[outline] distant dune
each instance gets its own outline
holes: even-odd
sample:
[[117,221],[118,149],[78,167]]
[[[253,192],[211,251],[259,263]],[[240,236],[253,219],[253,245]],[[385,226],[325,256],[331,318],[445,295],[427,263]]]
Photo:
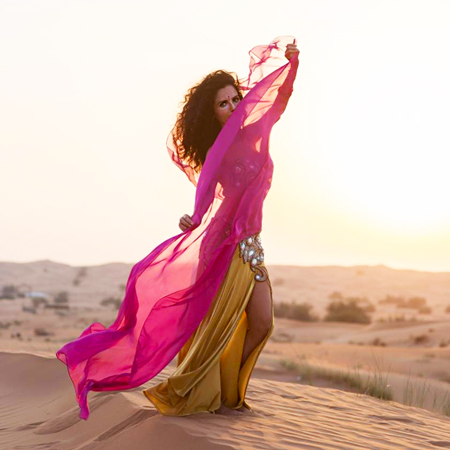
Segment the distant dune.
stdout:
[[[387,295],[411,297],[416,296],[425,297],[433,312],[426,319],[440,319],[450,305],[450,272],[428,272],[392,269],[382,265],[374,266],[356,266],[350,267],[332,266],[314,267],[267,265],[274,290],[275,300],[299,303],[307,302],[313,305],[317,313],[323,314],[330,294],[336,290],[346,296],[354,296],[365,297],[375,304]],[[0,262],[0,286],[14,284],[25,290],[29,289],[46,292],[53,296],[63,290],[68,291],[70,302],[74,307],[90,307],[99,306],[101,300],[108,297],[123,297],[123,288],[127,281],[132,265],[123,263],[113,263],[95,266],[77,267],[45,260],[28,263],[20,263]],[[395,307],[385,308],[389,312],[399,312]]]

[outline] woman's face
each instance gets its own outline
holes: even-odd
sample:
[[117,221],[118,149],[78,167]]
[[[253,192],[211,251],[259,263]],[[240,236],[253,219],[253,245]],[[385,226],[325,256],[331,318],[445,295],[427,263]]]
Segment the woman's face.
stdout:
[[237,91],[234,86],[228,85],[223,88],[217,91],[214,104],[214,109],[215,115],[221,126],[223,126],[240,101],[240,98]]

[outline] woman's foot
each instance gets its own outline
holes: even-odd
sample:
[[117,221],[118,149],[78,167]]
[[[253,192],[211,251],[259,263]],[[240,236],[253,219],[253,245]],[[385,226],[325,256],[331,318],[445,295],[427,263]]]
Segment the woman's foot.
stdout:
[[237,411],[244,412],[244,413],[250,411],[249,407],[248,409],[244,404],[239,408],[235,410]]
[[[214,411],[216,414],[229,415],[242,415],[241,408],[237,409],[232,409],[227,407],[223,404],[221,404],[220,408]],[[244,408],[245,410],[247,409],[245,408]]]

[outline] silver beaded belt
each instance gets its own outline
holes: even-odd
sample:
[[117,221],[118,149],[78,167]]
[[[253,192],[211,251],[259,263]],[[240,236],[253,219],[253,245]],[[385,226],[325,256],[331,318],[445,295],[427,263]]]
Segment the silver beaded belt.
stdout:
[[261,242],[260,234],[259,232],[254,235],[247,238],[241,241],[239,245],[240,251],[240,255],[243,259],[244,263],[250,263],[250,267],[252,271],[256,273],[255,280],[260,281],[265,281],[268,277],[268,273],[266,267],[262,265],[264,258],[264,251]]

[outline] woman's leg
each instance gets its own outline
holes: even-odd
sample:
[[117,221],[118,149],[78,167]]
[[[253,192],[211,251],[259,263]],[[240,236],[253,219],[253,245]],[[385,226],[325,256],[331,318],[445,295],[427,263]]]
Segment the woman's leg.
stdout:
[[272,298],[270,286],[268,281],[262,282],[257,281],[247,305],[246,310],[249,328],[245,339],[241,365],[242,367],[250,354],[267,335],[271,328],[273,319],[272,314]]
[[[267,281],[262,283],[257,281],[247,305],[246,310],[248,324],[248,328],[244,344],[241,366],[242,367],[248,357],[267,335],[271,328],[273,323],[272,310],[272,299],[271,290]],[[222,404],[220,408],[214,412],[219,414],[234,415],[240,414],[248,409],[244,406],[235,410],[229,408]]]

